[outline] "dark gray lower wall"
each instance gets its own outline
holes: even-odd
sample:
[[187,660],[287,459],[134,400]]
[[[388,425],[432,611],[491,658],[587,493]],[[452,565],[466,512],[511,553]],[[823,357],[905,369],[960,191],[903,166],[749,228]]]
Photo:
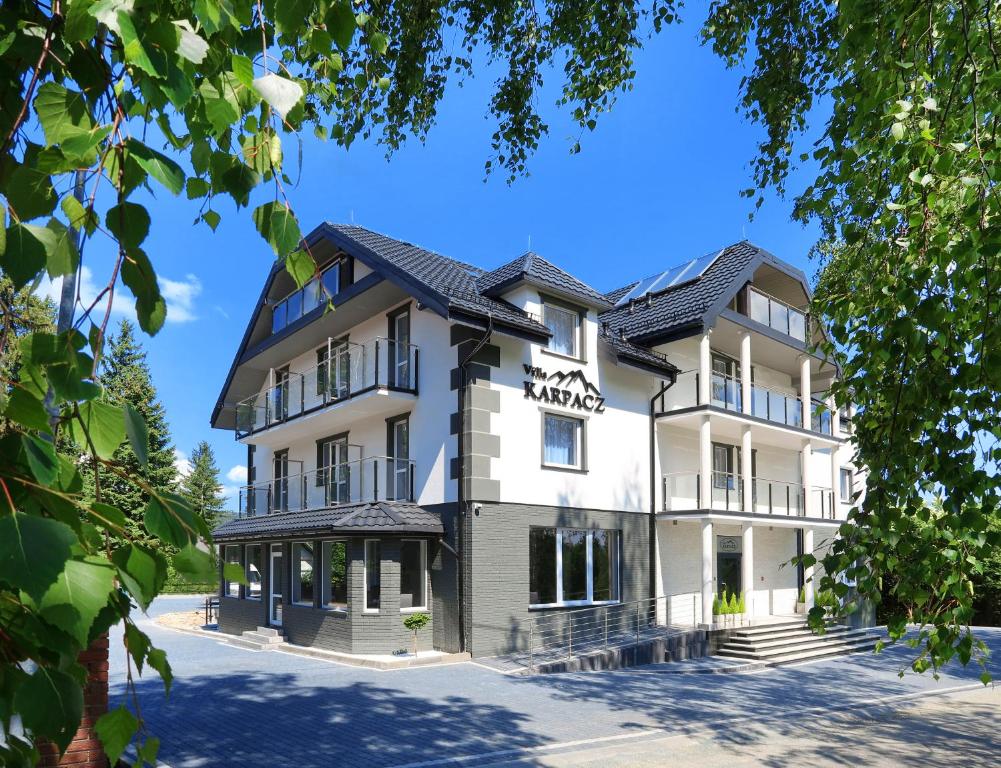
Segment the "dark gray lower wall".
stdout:
[[[490,656],[524,649],[528,646],[530,621],[536,617],[565,613],[567,609],[529,610],[529,528],[535,526],[621,530],[621,602],[627,602],[649,598],[649,518],[647,513],[617,512],[555,507],[482,502],[475,505],[476,511],[465,520],[466,563],[468,575],[465,597],[467,636],[467,649],[475,656]],[[560,620],[546,619],[550,626]]]
[[438,505],[432,505],[427,508],[440,514],[445,528],[444,542],[429,542],[429,558],[432,590],[433,644],[435,649],[455,654],[461,650],[461,641],[459,627],[458,594],[458,563],[456,554],[457,546],[457,505],[453,503]]
[[262,600],[250,600],[233,598],[224,596],[220,598],[218,625],[220,631],[229,634],[239,634],[267,624],[266,607]]

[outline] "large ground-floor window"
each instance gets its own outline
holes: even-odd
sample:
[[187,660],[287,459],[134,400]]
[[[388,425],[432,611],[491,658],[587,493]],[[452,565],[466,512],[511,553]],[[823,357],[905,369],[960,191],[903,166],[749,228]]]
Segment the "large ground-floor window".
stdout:
[[324,573],[322,598],[321,603],[326,608],[336,610],[346,610],[348,597],[347,582],[347,554],[345,541],[327,541],[322,543],[322,561]]
[[416,609],[427,609],[427,569],[426,542],[422,540],[403,540],[401,544],[400,565],[400,606],[401,610]]
[[262,545],[258,544],[246,545],[246,572],[247,584],[245,590],[245,596],[249,599],[261,599],[263,564],[263,552]]
[[312,605],[314,598],[314,546],[312,542],[295,542],[293,546],[292,556],[294,573],[293,578],[293,602],[300,605]]
[[[224,561],[228,564],[233,564],[239,567],[241,566],[240,546],[236,545],[228,545],[224,547]],[[238,598],[240,595],[240,585],[238,581],[225,581],[223,594],[230,597]]]
[[563,605],[581,605],[595,603],[614,602],[620,600],[619,569],[620,531],[532,527],[530,531],[529,573],[530,581],[530,606]]

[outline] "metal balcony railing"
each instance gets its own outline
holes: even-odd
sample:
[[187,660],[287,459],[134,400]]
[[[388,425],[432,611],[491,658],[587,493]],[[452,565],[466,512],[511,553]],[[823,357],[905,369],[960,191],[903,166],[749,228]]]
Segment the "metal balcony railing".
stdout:
[[377,501],[415,501],[415,460],[381,456],[373,456],[285,476],[244,486],[239,491],[238,517],[248,517],[287,512],[296,512],[329,508],[344,504]]
[[328,359],[304,371],[284,372],[276,375],[277,381],[274,385],[236,404],[237,439],[261,430],[305,415],[317,409],[378,388],[417,393],[419,377],[419,349],[414,345],[380,337],[363,343],[331,343]]
[[[699,472],[682,472],[665,474],[662,478],[662,507],[664,512],[690,512],[704,509],[738,513],[745,511],[742,479],[738,474],[713,471],[710,487],[711,497],[708,505],[703,505]],[[807,490],[799,483],[756,477],[752,480],[753,495],[751,513],[801,517],[806,516],[807,494],[812,504],[812,517],[835,519],[837,508],[831,488],[812,486]]]
[[748,286],[746,299],[747,309],[747,315],[752,319],[802,342],[806,342],[808,335],[808,315],[803,311],[754,287]]

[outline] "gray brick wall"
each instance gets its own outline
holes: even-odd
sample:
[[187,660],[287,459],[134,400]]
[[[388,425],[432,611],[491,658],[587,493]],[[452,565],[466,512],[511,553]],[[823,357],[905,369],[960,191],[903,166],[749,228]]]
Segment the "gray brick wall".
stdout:
[[467,518],[465,530],[467,578],[466,600],[467,649],[475,656],[489,656],[527,648],[530,617],[565,613],[566,608],[529,611],[529,528],[539,526],[615,529],[621,531],[621,599],[624,603],[649,597],[649,519],[646,513],[618,512],[498,503],[479,503],[479,512]]
[[239,634],[267,624],[265,603],[261,600],[248,600],[229,597],[220,597],[219,616],[219,628],[221,632],[232,634]]

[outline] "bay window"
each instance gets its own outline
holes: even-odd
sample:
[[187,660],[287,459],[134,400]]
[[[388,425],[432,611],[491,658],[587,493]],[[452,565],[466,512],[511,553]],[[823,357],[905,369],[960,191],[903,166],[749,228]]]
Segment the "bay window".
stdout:
[[347,570],[346,541],[328,541],[322,543],[322,562],[324,575],[321,599],[321,604],[328,609],[343,611],[347,609]]
[[543,466],[562,469],[584,470],[583,445],[584,420],[550,413],[543,413]]
[[246,574],[247,584],[245,590],[245,598],[261,600],[263,560],[262,544],[246,545]]
[[403,540],[401,544],[400,565],[400,606],[402,610],[427,608],[427,571],[426,540]]
[[[224,562],[230,564],[241,565],[240,547],[236,545],[228,545],[224,547]],[[224,581],[224,595],[238,599],[240,592],[240,582]]]
[[293,550],[292,554],[294,571],[293,578],[293,603],[301,605],[312,605],[314,598],[314,545],[310,542],[298,542],[293,544]]
[[620,531],[532,527],[529,534],[529,606],[570,605],[615,602],[620,600],[619,565]]

